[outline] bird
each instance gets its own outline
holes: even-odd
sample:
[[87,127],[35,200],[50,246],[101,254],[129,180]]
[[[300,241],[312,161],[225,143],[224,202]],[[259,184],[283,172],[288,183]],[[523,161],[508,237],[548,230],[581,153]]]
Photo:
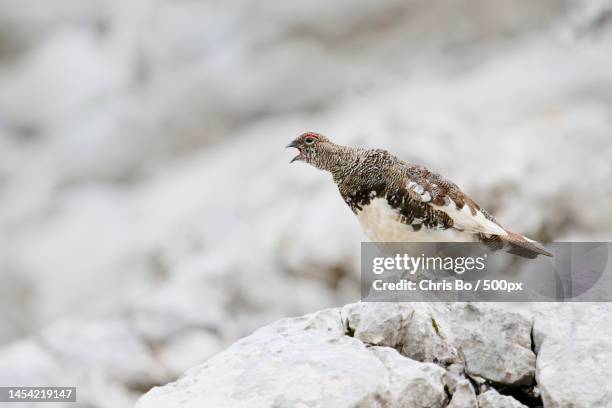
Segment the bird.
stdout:
[[494,251],[501,249],[524,258],[535,259],[538,255],[553,256],[541,244],[520,234],[512,232],[502,226],[495,218],[468,196],[453,182],[423,166],[406,162],[383,149],[369,149],[352,147],[336,144],[322,134],[315,132],[305,132],[289,143],[286,147],[298,149],[299,153],[290,162],[304,162],[331,174],[344,201],[356,216],[365,234],[371,241],[380,242],[481,242]]

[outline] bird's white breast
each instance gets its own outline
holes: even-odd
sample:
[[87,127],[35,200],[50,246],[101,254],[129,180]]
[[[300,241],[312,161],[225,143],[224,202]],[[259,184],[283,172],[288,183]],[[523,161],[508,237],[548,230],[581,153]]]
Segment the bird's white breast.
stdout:
[[367,237],[371,240],[377,242],[470,242],[476,240],[474,234],[461,232],[454,229],[434,229],[423,226],[416,232],[411,225],[404,224],[400,220],[400,216],[399,212],[390,206],[385,198],[378,197],[371,200],[369,204],[364,206],[361,210],[357,212],[357,217]]

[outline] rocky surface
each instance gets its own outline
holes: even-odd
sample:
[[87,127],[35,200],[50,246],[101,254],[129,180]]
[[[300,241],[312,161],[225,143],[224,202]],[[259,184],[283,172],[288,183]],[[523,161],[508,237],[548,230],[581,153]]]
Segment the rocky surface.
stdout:
[[478,402],[473,385],[467,380],[465,379],[458,383],[452,391],[452,398],[447,408],[478,408]]
[[[572,315],[587,310],[589,305],[568,305],[564,308],[537,312],[534,329],[535,353],[531,341],[532,322],[519,314],[503,311],[484,304],[366,303],[355,303],[298,318],[284,319],[257,331],[201,365],[190,370],[177,381],[150,391],[137,403],[137,408],[220,406],[289,407],[298,406],[321,407],[472,407],[479,408],[562,407],[606,407],[610,402],[606,354],[612,352],[609,329],[612,318],[603,309],[594,316],[579,315],[583,328],[597,323],[602,338],[593,339],[578,331],[573,335],[563,331],[577,324]],[[602,356],[602,360],[586,359],[586,355]],[[470,366],[487,367],[475,372]],[[572,349],[559,349],[561,342]],[[488,341],[482,341],[484,333],[489,333]],[[420,349],[406,347],[412,343]],[[560,326],[549,331],[549,326]]]
[[177,382],[165,387],[155,389],[141,400],[138,407],[206,406],[241,407],[246,406],[256,407],[277,406],[281,407],[314,406],[342,407],[346,406],[381,407],[386,406],[441,407],[446,405],[447,397],[444,387],[445,370],[434,364],[421,362],[403,357],[395,349],[387,347],[369,347],[358,339],[346,335],[340,309],[331,309],[299,318],[282,320],[258,331],[198,367],[191,370]]
[[533,385],[535,370],[535,355],[531,348],[531,321],[520,315],[501,311],[494,308],[478,307],[471,305],[453,305],[450,312],[452,323],[451,330],[455,344],[466,364],[466,372],[471,376],[477,376],[495,383],[513,385]]
[[492,308],[459,303],[450,305],[435,303],[419,303],[409,308],[399,304],[395,307],[384,304],[358,303],[345,308],[347,326],[354,332],[354,336],[368,344],[388,346],[399,349],[402,354],[419,361],[435,362],[445,365],[461,362],[470,376],[477,377],[496,383],[514,385],[529,385],[533,383],[535,372],[535,355],[531,349],[531,324],[529,320],[518,314],[506,312]]
[[[201,365],[187,371],[178,381],[151,390],[139,400],[136,408],[221,406],[286,407],[437,407],[470,408],[570,407],[585,408],[610,406],[610,371],[607,362],[612,349],[611,335],[612,317],[610,305],[571,304],[539,307],[533,322],[522,315],[494,308],[487,304],[357,303],[300,317],[281,320],[257,331]],[[531,342],[532,329],[535,345]]]
[[518,402],[514,399],[512,397],[500,395],[499,393],[494,390],[490,390],[485,392],[478,396],[478,406],[481,408],[526,408],[526,406]]
[[534,318],[533,336],[536,350],[538,354],[536,376],[545,407],[612,407],[612,367],[608,363],[612,357],[612,304],[570,305],[564,304],[545,308],[537,312]]

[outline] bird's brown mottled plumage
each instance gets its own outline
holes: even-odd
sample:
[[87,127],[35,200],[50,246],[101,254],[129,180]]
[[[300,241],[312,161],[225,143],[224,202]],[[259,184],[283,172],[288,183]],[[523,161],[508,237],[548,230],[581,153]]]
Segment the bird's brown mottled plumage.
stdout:
[[459,189],[457,185],[438,174],[422,166],[406,163],[385,150],[379,149],[363,149],[337,145],[321,134],[310,132],[301,135],[287,146],[297,148],[301,153],[291,161],[300,160],[331,173],[343,199],[357,216],[376,199],[384,199],[393,212],[394,220],[411,227],[414,232],[423,231],[458,231],[471,239],[480,241],[495,249],[505,247],[511,252],[524,257],[533,258],[540,254],[550,256],[552,255],[536,243],[520,235],[507,231],[488,213]]

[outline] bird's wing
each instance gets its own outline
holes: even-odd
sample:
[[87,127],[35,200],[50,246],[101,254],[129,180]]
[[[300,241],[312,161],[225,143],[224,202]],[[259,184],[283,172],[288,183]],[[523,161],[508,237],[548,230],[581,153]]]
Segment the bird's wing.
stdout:
[[408,171],[405,188],[410,192],[412,196],[427,204],[436,210],[445,213],[453,222],[454,229],[480,234],[503,236],[508,235],[507,231],[476,203],[461,191],[458,186],[436,173],[431,172],[420,166],[413,166]]

